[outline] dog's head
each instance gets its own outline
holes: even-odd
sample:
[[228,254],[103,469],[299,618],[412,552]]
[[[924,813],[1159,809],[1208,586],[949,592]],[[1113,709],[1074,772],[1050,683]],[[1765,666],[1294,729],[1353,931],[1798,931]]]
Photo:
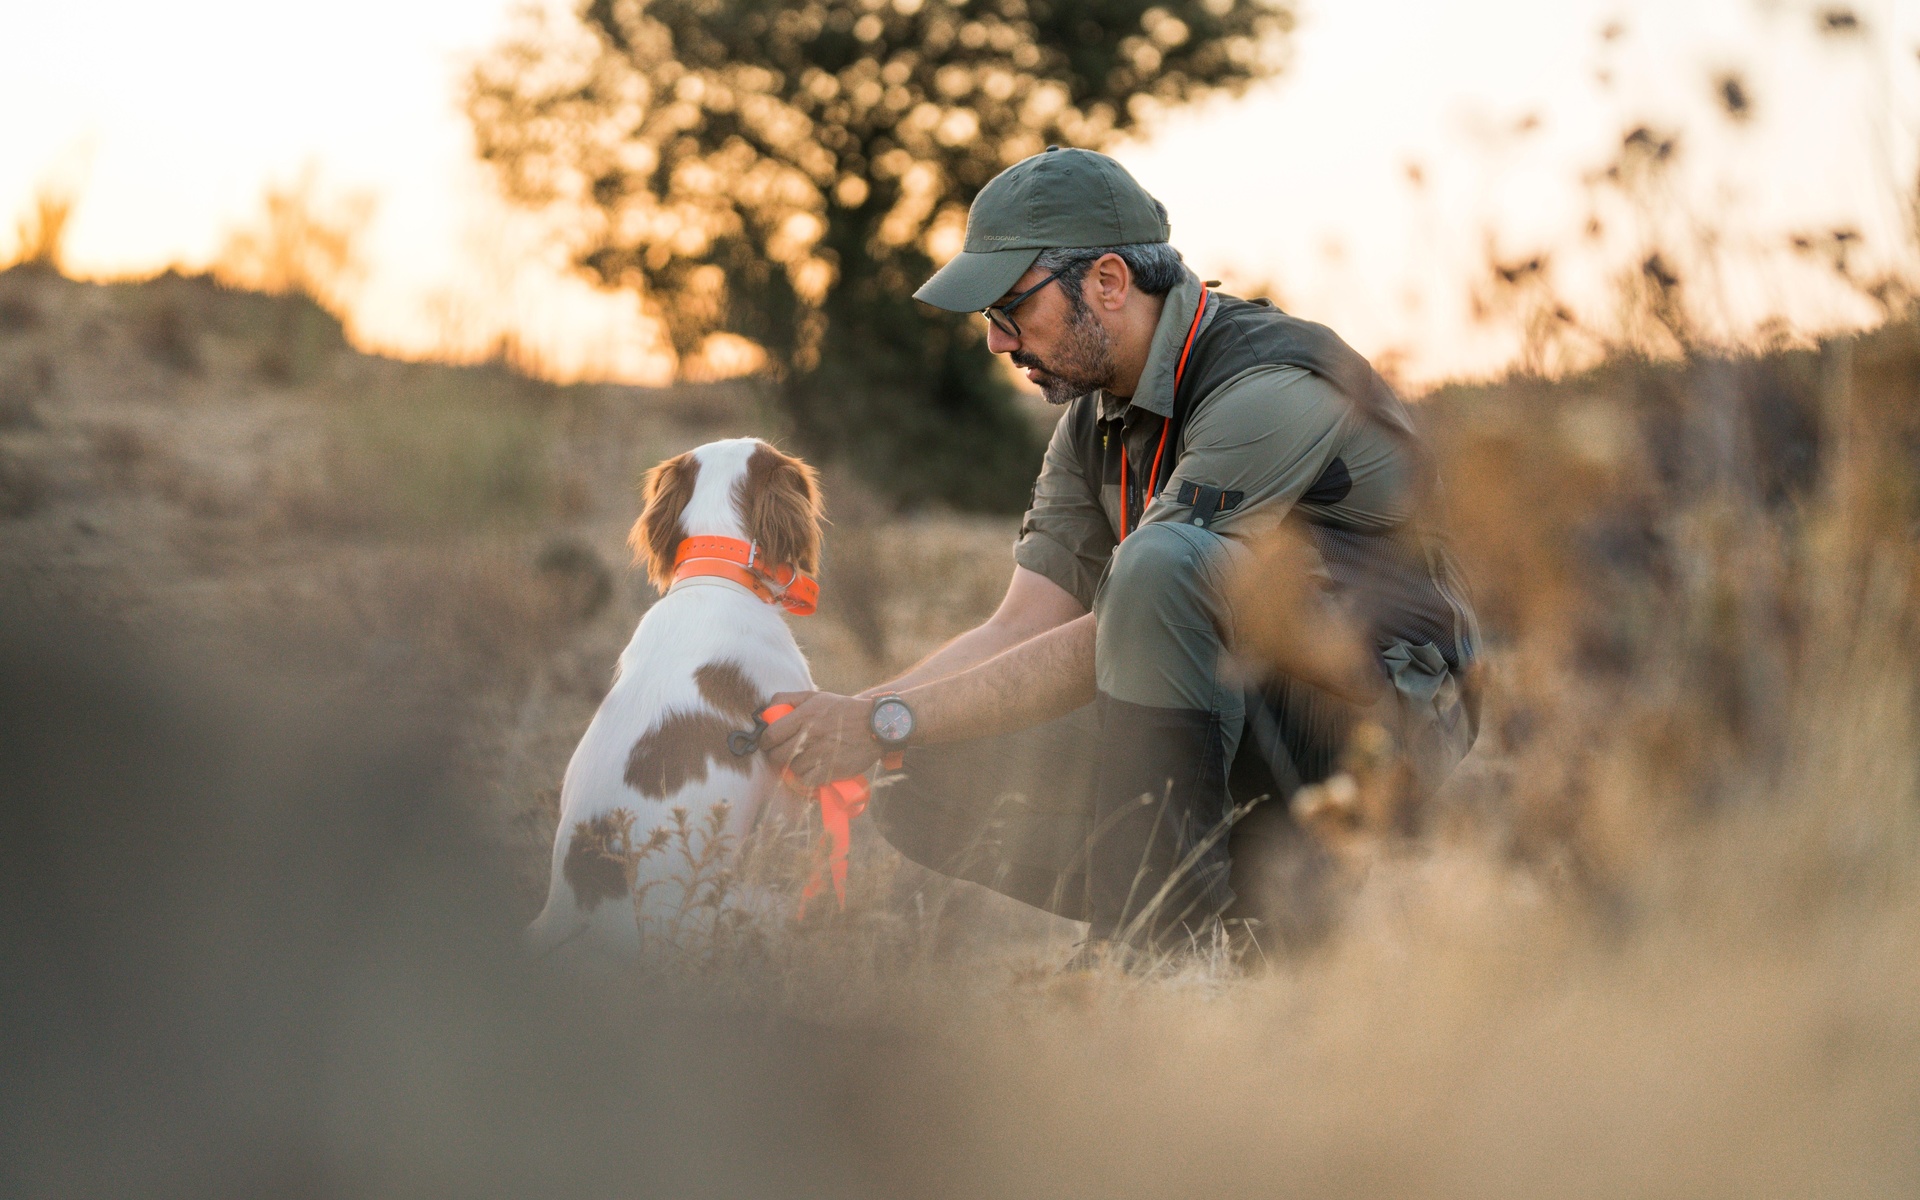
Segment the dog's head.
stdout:
[[628,538],[637,562],[644,562],[653,585],[663,593],[672,581],[674,552],[684,538],[697,535],[731,537],[756,542],[768,564],[792,564],[809,575],[818,573],[822,508],[816,471],[807,464],[758,439],[744,438],[709,443],[665,461],[650,470],[643,483],[644,507]]

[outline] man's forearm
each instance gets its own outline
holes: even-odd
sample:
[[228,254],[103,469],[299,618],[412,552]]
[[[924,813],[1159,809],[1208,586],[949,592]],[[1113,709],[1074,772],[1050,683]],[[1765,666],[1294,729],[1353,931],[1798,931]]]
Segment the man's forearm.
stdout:
[[902,691],[971,669],[1016,646],[1085,615],[1087,608],[1069,591],[1045,575],[1016,565],[1006,595],[993,617],[980,626],[958,636],[899,677],[859,693],[864,697]]
[[989,622],[957,636],[898,677],[860,692],[861,697],[902,692],[916,686],[954,675],[985,662],[1018,644],[1028,635],[994,622]]
[[1027,727],[1065,714],[1093,700],[1095,688],[1094,666],[1095,620],[1090,614],[1018,643],[987,660],[955,674],[901,690],[901,697],[915,713],[915,743],[936,744],[982,737]]
[[847,697],[822,692],[782,693],[774,699],[796,706],[793,713],[767,727],[760,744],[774,765],[790,770],[810,787],[863,771],[880,758],[881,748],[871,729],[874,694],[898,690],[915,714],[909,744],[954,742],[1019,729],[1059,716],[1089,702],[1094,694],[1095,621],[1066,592],[1038,576],[1018,570],[1002,610],[1014,619],[996,619],[958,638],[890,686]]

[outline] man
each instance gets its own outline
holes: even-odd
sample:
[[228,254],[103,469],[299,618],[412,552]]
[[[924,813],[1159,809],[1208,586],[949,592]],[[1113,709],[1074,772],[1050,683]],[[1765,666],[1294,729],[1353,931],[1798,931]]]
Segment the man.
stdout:
[[[985,313],[990,351],[1008,354],[1053,404],[1064,405],[1016,545],[1014,578],[996,615],[891,682],[853,698],[821,693],[780,698],[799,706],[763,739],[772,756],[810,784],[863,771],[890,749],[904,748],[903,776],[874,796],[880,830],[911,859],[1089,924],[1094,947],[1166,948],[1207,930],[1255,881],[1232,869],[1243,839],[1229,834],[1237,805],[1269,796],[1281,821],[1291,792],[1335,773],[1349,731],[1369,717],[1394,733],[1421,790],[1430,790],[1471,743],[1473,722],[1461,682],[1478,646],[1473,617],[1440,544],[1418,522],[1431,475],[1404,408],[1362,358],[1326,329],[1213,290],[1192,276],[1170,244],[1166,211],[1112,158],[1054,147],[996,176],[973,202],[963,250],[915,294],[942,309]],[[1284,521],[1302,529],[1308,560],[1275,588],[1303,596],[1283,625],[1316,631],[1293,654],[1265,657],[1286,669],[1253,676],[1232,654],[1263,589],[1235,585],[1262,540]],[[1349,651],[1333,632],[1350,625],[1362,634]]]

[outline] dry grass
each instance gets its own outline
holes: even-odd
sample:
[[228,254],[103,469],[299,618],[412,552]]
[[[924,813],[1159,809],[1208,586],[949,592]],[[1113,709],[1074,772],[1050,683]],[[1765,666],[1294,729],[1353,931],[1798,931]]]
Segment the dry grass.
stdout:
[[[1896,324],[1846,349],[1753,362],[1611,363],[1586,377],[1443,391],[1421,409],[1449,478],[1448,515],[1490,626],[1491,700],[1480,745],[1408,838],[1355,833],[1348,886],[1329,935],[1291,955],[1240,969],[1214,945],[1148,973],[1056,972],[1078,931],[907,865],[858,824],[848,907],[792,924],[769,901],[806,877],[817,841],[803,820],[768,824],[736,860],[714,830],[687,823],[660,846],[610,850],[678,856],[690,883],[642,992],[830,1048],[851,1107],[832,1110],[833,1144],[862,1181],[843,1194],[988,1196],[1261,1195],[1911,1195],[1920,1179],[1920,758],[1915,459],[1920,330]],[[35,463],[32,502],[0,526],[8,568],[111,606],[141,628],[243,630],[273,668],[354,696],[364,687],[452,716],[455,779],[513,868],[516,910],[529,917],[544,886],[559,774],[651,592],[630,572],[602,595],[596,563],[620,564],[634,478],[667,453],[753,426],[749,403],[711,415],[682,395],[652,411],[631,391],[518,397],[341,359],[296,396],[261,391],[248,348],[217,329],[201,338],[204,371],[176,377],[165,404],[87,387],[86,364],[60,357],[61,392],[38,403],[45,427],[1,430],[0,462]],[[1006,581],[1011,522],[889,516],[834,481],[825,605],[796,629],[826,687],[863,687],[989,613]],[[82,296],[31,295],[33,352],[55,353],[89,319],[136,373],[145,351]],[[756,1078],[724,1039],[679,1047],[684,1077]],[[227,501],[199,506],[155,472],[218,483]],[[445,1094],[420,1110],[451,1114],[472,1080],[440,1065]],[[588,1177],[528,1150],[543,1179]],[[819,1169],[804,1149],[764,1150]]]
[[[1522,380],[1429,411],[1451,470],[1459,548],[1480,576],[1494,624],[1494,699],[1482,745],[1408,840],[1376,835],[1346,860],[1354,876],[1333,934],[1309,951],[1243,968],[1215,946],[1147,972],[1055,973],[1070,934],[1022,927],[991,905],[959,919],[1003,923],[1000,935],[944,946],[928,899],[962,891],[917,877],[878,845],[857,862],[849,912],[801,927],[765,922],[733,960],[704,963],[708,987],[804,1019],[932,1034],[958,1061],[944,1118],[957,1130],[922,1167],[952,1195],[1700,1195],[1907,1194],[1920,1174],[1910,1136],[1920,1100],[1920,705],[1912,476],[1910,407],[1887,394],[1920,376],[1913,329],[1892,328],[1852,349],[1861,368],[1844,396],[1813,387],[1789,398],[1856,434],[1816,448],[1823,470],[1769,495],[1752,446],[1702,466],[1725,421],[1745,427],[1797,363],[1759,364],[1736,390],[1703,387],[1716,366],[1622,369],[1642,389],[1654,371],[1683,424],[1675,472],[1651,466],[1666,413],[1641,411],[1603,378],[1568,386],[1581,417],[1566,418],[1557,390]],[[943,575],[903,555],[881,594],[910,594]],[[875,1134],[879,1155],[928,1141],[905,1121]],[[1602,418],[1621,447],[1604,458],[1590,438]]]

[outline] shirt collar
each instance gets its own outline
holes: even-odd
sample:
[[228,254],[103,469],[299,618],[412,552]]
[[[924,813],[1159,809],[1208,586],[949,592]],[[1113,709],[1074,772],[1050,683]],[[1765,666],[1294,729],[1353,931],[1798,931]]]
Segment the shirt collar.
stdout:
[[1109,419],[1122,414],[1131,403],[1164,418],[1171,418],[1174,407],[1176,366],[1200,300],[1201,288],[1199,279],[1189,270],[1168,294],[1150,344],[1148,356],[1133,397],[1124,399],[1101,390],[1099,395],[1101,416]]

